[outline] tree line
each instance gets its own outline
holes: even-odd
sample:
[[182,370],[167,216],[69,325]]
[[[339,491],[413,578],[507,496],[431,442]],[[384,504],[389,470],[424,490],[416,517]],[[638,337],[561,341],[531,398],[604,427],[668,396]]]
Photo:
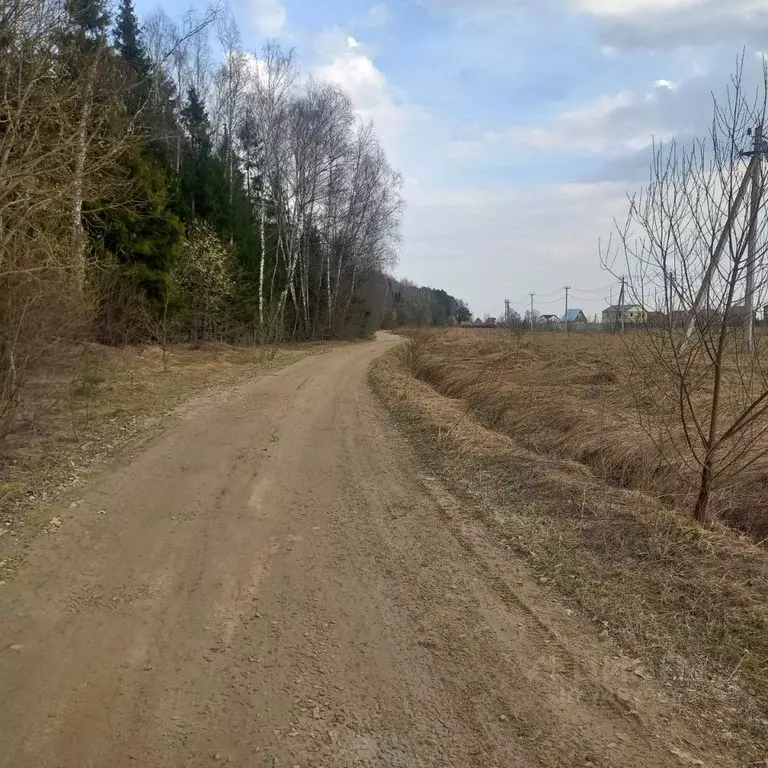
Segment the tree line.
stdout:
[[381,284],[396,259],[402,206],[400,175],[391,167],[372,126],[359,120],[348,95],[333,84],[301,77],[293,52],[271,41],[257,54],[244,51],[234,19],[215,8],[172,21],[161,9],[139,23],[131,0],[121,0],[112,14],[103,0],[9,0],[0,6],[0,417],[11,409],[27,373],[57,341],[85,337],[111,344],[157,341],[267,343],[369,334],[381,320]]
[[394,328],[400,326],[439,326],[452,325],[467,321],[472,318],[470,311],[463,301],[440,289],[417,285],[405,279],[397,280],[384,276],[384,280],[381,327],[386,328]]

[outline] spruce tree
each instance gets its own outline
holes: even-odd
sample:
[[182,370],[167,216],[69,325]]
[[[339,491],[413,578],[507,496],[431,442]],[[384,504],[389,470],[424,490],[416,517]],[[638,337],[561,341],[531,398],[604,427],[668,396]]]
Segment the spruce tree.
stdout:
[[140,79],[148,78],[150,71],[149,61],[142,43],[139,26],[133,5],[132,0],[121,0],[115,28],[113,32],[115,47],[123,58]]
[[72,36],[80,45],[83,51],[103,41],[106,36],[109,19],[103,0],[67,0],[65,8],[69,19]]

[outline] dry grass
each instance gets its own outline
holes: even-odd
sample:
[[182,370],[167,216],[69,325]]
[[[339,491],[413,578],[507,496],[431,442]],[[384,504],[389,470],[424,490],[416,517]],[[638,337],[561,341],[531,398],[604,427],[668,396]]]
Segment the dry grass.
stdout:
[[65,491],[76,490],[94,467],[98,467],[134,439],[150,432],[178,405],[212,387],[229,386],[255,373],[283,367],[306,355],[328,348],[328,343],[261,348],[211,347],[206,349],[172,348],[166,361],[159,347],[127,347],[120,349],[93,344],[53,348],[27,380],[11,432],[0,441],[0,580],[7,579],[19,564],[25,544],[43,528],[50,515],[46,515],[46,503]]
[[[616,403],[600,389],[616,385],[613,370],[605,367],[605,349],[595,349],[596,340],[574,337],[565,349],[557,339],[541,337],[527,343],[490,332],[442,332],[394,351],[375,363],[370,375],[373,386],[435,469],[459,490],[472,496],[486,523],[504,545],[519,551],[562,592],[578,600],[589,616],[655,671],[664,684],[681,693],[691,714],[728,740],[736,739],[747,756],[759,757],[768,732],[768,553],[748,537],[722,527],[703,528],[648,495],[604,482],[599,429],[577,438],[582,423],[601,418],[604,432],[618,431],[623,416],[600,404],[601,399]],[[589,462],[568,446],[587,438],[597,455]],[[416,369],[433,387],[410,374]]]
[[[520,337],[500,331],[451,330],[432,335],[427,343],[418,344],[418,355],[409,364],[413,373],[442,394],[464,400],[484,425],[517,439],[533,451],[583,463],[612,485],[651,492],[666,505],[681,510],[692,510],[698,489],[699,466],[691,459],[684,440],[674,397],[660,398],[660,391],[676,392],[674,382],[661,381],[666,374],[638,343],[612,335],[544,333]],[[762,540],[768,537],[768,456],[738,476],[721,482],[713,496],[712,506],[715,516]],[[734,380],[731,397],[724,405],[738,407],[739,393]],[[706,387],[696,394],[704,410],[708,392]]]

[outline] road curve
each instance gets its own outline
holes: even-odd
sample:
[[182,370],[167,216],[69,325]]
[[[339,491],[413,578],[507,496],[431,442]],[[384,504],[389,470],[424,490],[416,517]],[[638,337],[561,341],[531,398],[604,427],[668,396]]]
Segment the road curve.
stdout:
[[337,348],[198,402],[132,458],[91,484],[76,512],[62,506],[63,526],[35,543],[20,574],[0,591],[0,766],[15,768],[191,768],[199,766],[378,767],[676,766],[696,745],[657,708],[658,696],[652,685],[605,663],[588,627],[569,629],[562,609],[508,552],[499,550],[457,500],[427,475],[367,391],[368,363],[397,341],[385,335],[374,342]]

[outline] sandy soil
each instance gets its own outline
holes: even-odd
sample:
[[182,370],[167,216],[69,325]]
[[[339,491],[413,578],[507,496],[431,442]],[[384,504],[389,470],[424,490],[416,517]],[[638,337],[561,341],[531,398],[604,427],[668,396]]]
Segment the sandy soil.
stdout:
[[397,341],[382,335],[376,342],[337,348],[185,407],[175,424],[80,493],[81,505],[53,508],[51,531],[36,541],[17,577],[0,588],[0,765],[15,768],[86,768],[234,766],[419,767],[635,766],[732,765],[677,720],[664,692],[600,639],[588,622],[558,603],[515,557],[492,542],[467,506],[419,469],[418,461],[367,391],[367,364]]

